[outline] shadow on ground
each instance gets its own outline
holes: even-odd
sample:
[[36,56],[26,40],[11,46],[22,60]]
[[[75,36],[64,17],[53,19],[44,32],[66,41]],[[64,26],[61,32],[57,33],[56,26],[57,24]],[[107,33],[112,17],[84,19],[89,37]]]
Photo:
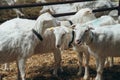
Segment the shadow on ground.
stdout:
[[[34,72],[38,73],[38,74],[32,77],[30,77],[32,78],[27,80],[84,80],[82,78],[84,74],[84,69],[83,67],[83,72],[81,76],[77,76],[77,74],[78,66],[71,66],[67,67],[69,66],[64,66],[63,69],[65,71],[61,72],[59,69],[58,74],[59,77],[56,77],[52,75],[53,69],[53,67],[43,67],[36,70]],[[103,80],[120,80],[120,65],[113,65],[115,66],[108,68],[110,67],[104,68],[103,76]],[[94,80],[95,76],[96,76],[96,72],[95,68],[90,68],[90,80]],[[29,73],[31,73],[30,71]]]

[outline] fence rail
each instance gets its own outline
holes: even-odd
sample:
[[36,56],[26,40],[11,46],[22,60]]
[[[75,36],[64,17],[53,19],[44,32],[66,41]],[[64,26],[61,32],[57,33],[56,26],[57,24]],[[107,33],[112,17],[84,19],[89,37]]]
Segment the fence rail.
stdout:
[[118,11],[118,17],[120,14],[120,0],[119,0],[119,4]]
[[25,8],[32,7],[45,6],[52,5],[65,4],[71,3],[82,2],[93,1],[95,0],[83,0],[85,1],[81,0],[76,0],[74,1],[66,1],[60,2],[56,2],[42,3],[37,3],[27,4],[13,5],[8,5],[0,6],[0,10],[5,9],[19,8]]
[[[113,8],[109,8],[97,9],[93,10],[93,12],[101,12],[105,11],[116,10],[114,9],[118,10],[119,7],[111,7]],[[58,14],[54,14],[51,16],[58,17],[71,15],[73,15],[77,12],[72,12],[70,13],[66,13]]]

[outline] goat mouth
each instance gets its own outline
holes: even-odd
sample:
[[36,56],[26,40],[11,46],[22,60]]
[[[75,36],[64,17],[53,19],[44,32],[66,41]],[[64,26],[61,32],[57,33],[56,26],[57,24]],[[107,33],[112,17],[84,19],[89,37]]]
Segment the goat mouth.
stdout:
[[82,42],[80,41],[77,42],[78,45],[82,45]]
[[60,48],[60,45],[56,45],[56,48]]

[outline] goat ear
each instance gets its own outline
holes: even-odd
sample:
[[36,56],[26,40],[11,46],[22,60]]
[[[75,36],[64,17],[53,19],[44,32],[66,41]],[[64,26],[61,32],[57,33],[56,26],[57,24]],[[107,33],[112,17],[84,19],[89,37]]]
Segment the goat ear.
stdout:
[[90,11],[86,11],[86,13],[90,13]]
[[70,25],[70,28],[74,29],[76,26],[74,23],[71,27]]
[[54,31],[54,27],[51,27],[46,30],[53,31]]
[[61,23],[60,21],[56,21],[57,25],[59,25],[60,27]]
[[44,20],[43,23],[43,25],[48,24],[50,20]]
[[93,25],[91,24],[89,25],[88,26],[88,30],[94,30]]
[[93,26],[89,25],[88,26],[85,32],[87,32],[91,30],[94,30]]
[[91,14],[93,12],[89,10],[85,12],[88,14]]
[[88,30],[94,30],[94,28],[92,27],[88,27]]

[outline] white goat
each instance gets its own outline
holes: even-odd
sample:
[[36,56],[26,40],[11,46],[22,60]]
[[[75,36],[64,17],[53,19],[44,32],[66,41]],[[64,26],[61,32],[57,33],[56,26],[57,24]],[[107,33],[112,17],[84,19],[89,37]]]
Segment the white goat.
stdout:
[[[80,10],[74,15],[69,18],[69,21],[71,21],[73,24],[80,23],[82,24],[91,20],[96,19],[96,18],[92,12],[93,11],[89,8],[84,8]],[[78,54],[79,64],[79,69],[78,74],[79,76],[82,72],[82,65],[81,67],[82,63],[82,59],[83,53],[82,55],[83,51],[85,54],[85,58],[86,56],[85,61],[85,72],[84,79],[88,79],[89,75],[88,65],[89,63],[89,55],[87,51],[89,50],[85,50],[88,48],[83,46],[80,47],[74,46],[75,52],[76,50]],[[71,32],[68,33],[72,33],[68,35],[63,38],[64,37],[60,37],[65,34],[70,30],[67,31],[64,27],[63,31],[61,30],[57,32],[61,32],[59,33],[55,33],[60,35],[56,35],[59,37],[55,40],[58,41],[57,44],[59,43],[59,46],[62,46],[60,45],[64,43],[64,45],[65,47],[66,45],[65,44],[67,44],[67,46],[67,48],[69,43],[67,42],[70,42],[72,40],[67,37],[68,36],[69,36],[73,33]],[[68,21],[64,21],[60,23],[62,24],[60,25],[65,26],[69,26],[72,24],[68,23]],[[62,41],[64,41],[66,42],[62,42]],[[60,40],[61,42],[60,44]],[[81,48],[83,49],[80,49]]]
[[69,27],[70,26],[72,25],[70,24],[75,24],[79,23],[83,24],[83,23],[96,19],[95,15],[92,13],[92,9],[88,8],[84,8],[80,10],[76,13],[76,14],[72,16],[66,21],[60,21],[60,25]]
[[[81,23],[82,24],[92,20],[96,19],[96,18],[92,12],[93,11],[89,8],[84,8],[80,10],[76,13],[76,14],[70,17],[69,20],[70,21],[74,24]],[[78,46],[74,46],[74,50],[78,53],[79,64],[79,68],[78,75],[81,75],[82,71],[82,65],[81,67],[82,63],[82,58],[84,52],[85,54],[85,58],[86,56],[85,61],[85,70],[84,79],[88,79],[89,75],[88,64],[89,66],[89,56],[87,48],[84,44],[83,46],[79,47]],[[69,42],[72,40],[66,37],[64,38],[60,36],[65,35],[63,34],[67,33],[67,30],[65,28],[62,29],[64,29],[66,30],[61,31],[63,30],[57,32],[61,32],[57,34],[60,34],[56,36],[58,36],[58,40],[57,38],[56,41],[60,41],[56,43],[60,44],[59,45],[60,47],[62,43],[63,44],[62,40],[63,41],[65,41],[64,45],[64,47],[66,43],[68,47],[68,42]],[[62,24],[60,25],[65,26],[70,26],[71,24],[66,21],[64,21],[60,23]],[[71,36],[69,35],[73,36],[71,34],[73,33],[71,32],[68,33],[72,33],[68,35]],[[61,44],[60,42],[61,41]]]
[[[49,30],[53,32],[56,38],[56,47],[60,48],[64,46],[65,50],[66,49],[70,46],[68,46],[70,42],[71,42],[73,37],[73,33],[71,29],[67,27],[63,26],[57,26],[59,27],[50,28]],[[84,79],[88,79],[89,77],[89,71],[88,67],[89,63],[89,55],[88,46],[84,45],[80,46],[78,46],[74,44],[73,47],[74,45],[74,50],[78,53],[79,65],[79,69],[78,74],[79,76],[82,72],[82,66],[81,66],[82,64],[83,52],[85,56],[85,61],[84,65],[85,69]],[[102,26],[103,24],[106,25],[115,24],[115,21],[109,16],[103,16],[99,19],[96,20],[90,21],[95,23],[98,24],[98,22],[101,23]],[[104,22],[100,22],[103,20],[106,20]],[[88,23],[90,23],[89,21]]]
[[[76,14],[70,17],[69,20],[74,24],[81,23],[82,24],[92,20],[96,19],[95,15],[93,14],[91,9],[89,8],[84,8],[80,10],[76,13]],[[96,24],[100,24],[99,23],[100,21],[101,23],[100,22],[101,25],[105,25],[116,24],[115,20],[111,17],[109,16],[103,16],[99,19],[101,20],[97,19],[99,20],[95,20]],[[61,20],[61,25],[68,26],[72,25],[69,23],[67,22],[69,21],[64,21],[62,22]],[[113,64],[113,59],[111,59],[110,64],[111,67]],[[106,64],[108,64],[109,63],[107,58],[105,65]],[[102,20],[105,19],[107,21]],[[101,19],[102,17],[103,19]],[[93,22],[94,22],[95,21],[93,21]],[[90,23],[91,23],[91,22],[90,21]]]
[[[10,20],[9,20],[5,22],[0,25],[1,30],[6,30],[8,32],[12,31],[10,30],[13,29],[17,29],[15,28],[19,29],[26,30],[31,30],[35,24],[36,20],[32,20],[19,18],[15,18]],[[11,64],[7,63],[4,65],[4,70],[7,71],[11,70],[10,69],[9,65]],[[24,24],[23,25],[23,23],[24,23]],[[28,24],[29,24],[29,25],[28,26]],[[6,27],[6,25],[7,25],[7,26]],[[12,27],[12,25],[13,25],[13,26]],[[19,25],[19,26],[18,27],[18,25]],[[27,27],[24,27],[25,26]],[[25,28],[26,28],[27,29],[25,29]],[[9,30],[11,31],[8,31]]]
[[[75,30],[77,33],[80,33],[79,29],[78,29],[79,27],[87,27],[87,26],[92,25],[92,26],[105,26],[105,25],[112,25],[118,23],[111,17],[110,16],[101,16],[100,18],[85,23],[85,24],[76,24],[76,25],[73,25],[73,27],[75,27]],[[113,59],[111,59],[111,61],[110,61],[110,66],[112,66],[113,65]],[[107,65],[108,61],[106,62]],[[107,59],[108,60],[108,59]]]
[[60,25],[69,27],[70,26],[73,24],[80,23],[82,24],[83,23],[96,19],[95,15],[93,14],[91,9],[89,8],[84,8],[80,10],[74,15],[69,18],[67,19],[69,20],[64,21],[60,21]]
[[[66,50],[67,49],[69,48],[70,40],[71,42],[74,38],[72,37],[74,37],[73,30],[67,27],[63,26],[59,26],[57,27],[49,28],[48,30],[54,33],[56,40],[56,47],[59,48],[63,48],[63,46]],[[89,55],[87,47],[84,45],[82,46],[74,46],[74,48],[77,53],[79,61],[79,68],[78,75],[81,75],[82,71],[82,57],[83,59],[82,55],[83,57],[83,51],[85,54],[85,61],[84,65],[85,69],[84,79],[88,79],[89,75],[88,64],[89,66]]]
[[92,12],[92,9],[88,8],[82,8],[84,9],[80,9],[75,15],[71,16],[68,20],[72,21],[73,24],[80,23],[82,24],[83,23],[90,21],[97,18],[95,16]]
[[[8,63],[16,60],[17,61],[18,73],[18,79],[26,80],[25,79],[25,65],[26,59],[34,54],[34,50],[35,50],[37,45],[39,44],[39,45],[41,44],[38,38],[40,38],[40,34],[39,36],[40,33],[42,37],[43,35],[43,34],[46,28],[48,28],[51,24],[51,26],[55,26],[55,23],[53,17],[48,13],[44,13],[46,14],[43,14],[37,18],[37,19],[33,25],[27,25],[31,23],[29,23],[26,25],[27,22],[24,19],[22,22],[13,20],[5,22],[6,23],[1,24],[0,34],[1,36],[0,41],[1,46],[0,48],[0,52],[1,58],[0,56],[0,61],[1,65],[3,63]],[[8,29],[9,29],[11,30],[7,30]],[[3,35],[4,33],[4,36],[1,35]],[[10,28],[11,25],[11,29]],[[41,51],[43,51],[42,49]],[[28,28],[30,29],[27,29]]]
[[107,26],[99,27],[96,26],[96,28],[92,26],[92,28],[90,27],[79,27],[79,34],[77,31],[76,34],[75,42],[80,45],[86,43],[89,47],[89,51],[92,51],[92,53],[91,53],[96,59],[98,65],[97,70],[97,75],[95,79],[96,80],[102,80],[102,75],[104,66],[105,58],[110,56],[113,57],[117,57],[119,56],[120,58],[120,50],[119,52],[120,45],[119,47],[120,43],[120,36],[119,38],[120,30],[120,24],[115,24],[117,25],[111,25]]

